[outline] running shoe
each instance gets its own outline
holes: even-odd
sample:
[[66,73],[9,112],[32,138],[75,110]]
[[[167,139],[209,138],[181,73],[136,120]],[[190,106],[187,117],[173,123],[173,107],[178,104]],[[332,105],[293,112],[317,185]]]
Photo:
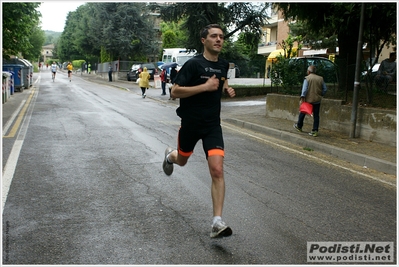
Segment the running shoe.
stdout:
[[226,237],[232,235],[232,229],[228,226],[223,221],[219,220],[213,224],[212,229],[210,236],[212,238],[222,237]]
[[310,136],[317,137],[318,135],[318,131],[311,131],[309,134]]
[[165,151],[165,157],[163,163],[163,169],[166,175],[170,176],[173,172],[173,163],[169,163],[167,160],[167,156],[174,150],[172,148],[168,147]]

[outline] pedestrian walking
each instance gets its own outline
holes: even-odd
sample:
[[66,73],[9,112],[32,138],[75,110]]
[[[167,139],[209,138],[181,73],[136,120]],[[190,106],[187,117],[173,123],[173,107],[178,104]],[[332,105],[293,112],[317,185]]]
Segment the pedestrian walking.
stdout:
[[142,97],[145,98],[146,96],[146,89],[150,88],[149,87],[150,74],[147,70],[147,67],[144,67],[143,71],[139,74],[139,87],[141,88],[142,92]]
[[[323,77],[316,74],[316,67],[312,65],[307,68],[307,75],[304,80],[300,99],[300,103],[305,102],[312,104],[313,116],[313,126],[312,131],[308,134],[314,137],[317,137],[319,133],[319,118],[320,108],[322,97],[327,93],[327,88],[325,83]],[[302,128],[304,123],[304,119],[306,115],[304,112],[300,112],[297,123],[294,124],[294,128],[300,132],[302,132]]]
[[160,75],[161,83],[162,91],[162,95],[166,95],[166,88],[167,78],[167,74],[166,69],[163,69]]
[[67,68],[68,72],[68,77],[71,83],[72,74],[73,66],[71,62],[68,62]]
[[213,217],[210,237],[217,237],[230,236],[233,230],[222,220],[222,216],[225,194],[225,184],[223,168],[224,158],[225,154],[220,115],[221,105],[221,97],[223,92],[231,97],[235,97],[235,90],[228,85],[227,75],[229,67],[229,61],[219,58],[224,42],[224,36],[222,28],[216,24],[210,24],[200,31],[200,35],[204,50],[203,54],[198,55],[187,61],[180,70],[176,77],[171,91],[172,97],[180,98],[180,104],[177,110],[177,114],[181,119],[181,123],[178,135],[177,149],[167,148],[165,152],[165,157],[163,163],[163,169],[166,175],[171,175],[173,171],[173,165],[185,166],[193,152],[196,144],[201,139],[205,155],[207,160],[212,182],[211,189],[211,193],[213,205]]
[[113,71],[111,63],[109,63],[109,68],[108,72],[109,82],[112,82],[112,73]]

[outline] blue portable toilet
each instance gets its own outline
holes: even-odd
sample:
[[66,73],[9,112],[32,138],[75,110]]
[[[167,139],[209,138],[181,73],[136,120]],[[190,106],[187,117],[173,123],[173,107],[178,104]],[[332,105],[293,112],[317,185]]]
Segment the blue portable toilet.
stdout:
[[26,74],[24,70],[24,66],[19,64],[3,64],[3,71],[13,72],[14,74],[14,80],[13,85],[14,90],[19,90],[17,91],[23,92],[24,86],[24,77],[26,77]]

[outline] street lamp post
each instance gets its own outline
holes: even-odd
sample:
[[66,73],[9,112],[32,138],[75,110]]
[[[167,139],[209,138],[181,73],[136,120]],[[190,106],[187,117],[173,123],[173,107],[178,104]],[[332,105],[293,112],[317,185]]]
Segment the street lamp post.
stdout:
[[363,43],[362,39],[363,35],[364,13],[364,3],[362,3],[361,6],[361,14],[360,18],[359,35],[358,39],[357,56],[355,74],[354,89],[353,93],[352,110],[351,119],[350,138],[355,138],[357,117],[358,103],[358,97],[360,85],[360,73],[361,69],[362,51]]

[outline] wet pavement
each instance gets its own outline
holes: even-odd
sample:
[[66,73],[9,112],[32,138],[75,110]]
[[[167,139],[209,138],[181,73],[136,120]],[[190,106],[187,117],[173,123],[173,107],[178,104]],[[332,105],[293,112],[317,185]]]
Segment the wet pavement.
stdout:
[[[266,117],[266,96],[254,96],[250,97],[222,99],[222,122],[280,139],[287,142],[307,148],[362,166],[385,173],[396,176],[397,170],[397,164],[396,147],[369,141],[358,138],[351,138],[340,133],[324,129],[319,130],[320,135],[316,137],[309,136],[307,131],[300,133],[293,128],[294,121]],[[81,74],[77,73],[74,78],[82,78],[91,82],[104,84],[126,90],[141,95],[141,90],[137,83],[124,80],[109,82],[106,73],[103,78],[94,74]],[[21,101],[26,101],[31,91],[26,89],[23,93],[15,93],[3,106],[3,131],[7,123],[15,112],[21,105]],[[147,92],[147,97],[159,101],[178,106],[179,100],[169,100],[168,91],[166,96],[161,95],[161,88],[150,88]],[[233,86],[239,84],[267,84],[269,79],[232,79],[228,83]],[[303,130],[311,130],[311,125],[305,125]],[[154,85],[153,80],[150,84]]]

